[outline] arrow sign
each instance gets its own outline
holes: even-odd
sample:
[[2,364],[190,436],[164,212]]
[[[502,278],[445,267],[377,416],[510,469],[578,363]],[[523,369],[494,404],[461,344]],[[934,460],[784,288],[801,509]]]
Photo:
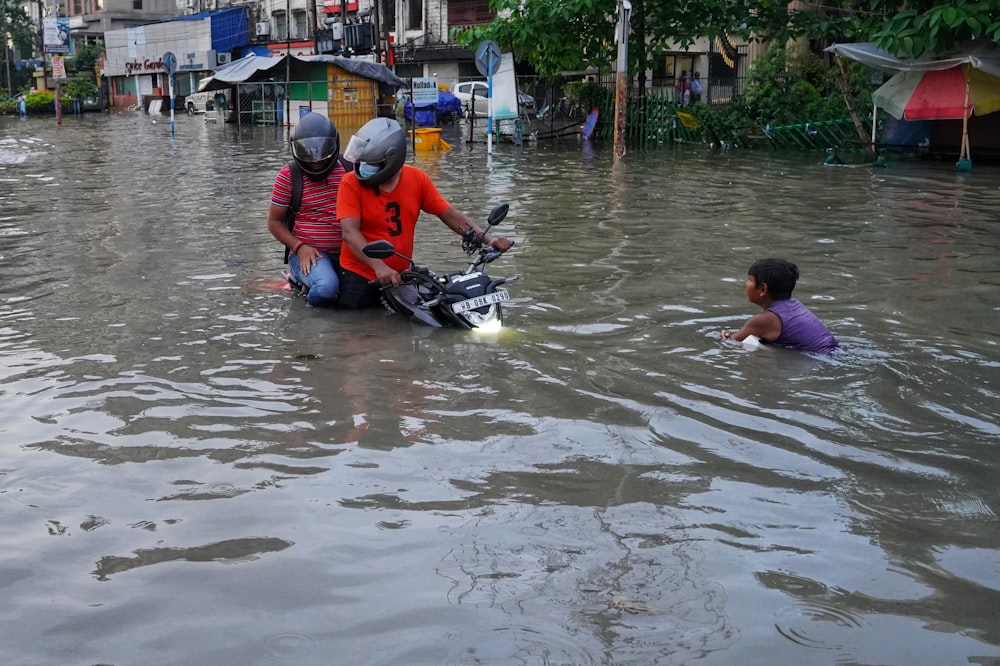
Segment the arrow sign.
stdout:
[[475,62],[477,69],[482,76],[487,77],[496,73],[499,68],[501,60],[501,52],[498,44],[492,40],[485,40],[478,45],[475,52]]
[[177,66],[177,59],[174,53],[168,51],[163,54],[162,59],[163,68],[168,76],[172,76],[176,70]]

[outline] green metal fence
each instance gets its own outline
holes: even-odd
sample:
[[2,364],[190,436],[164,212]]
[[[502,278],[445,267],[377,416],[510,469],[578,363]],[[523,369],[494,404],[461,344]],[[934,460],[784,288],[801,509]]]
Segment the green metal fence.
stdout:
[[[684,143],[702,143],[702,132],[692,114],[686,109],[678,105],[665,94],[648,94],[642,97],[631,96],[627,99],[626,124],[625,128],[627,144],[639,148],[650,148],[661,144]],[[595,130],[595,138],[613,140],[613,126],[614,110],[613,102],[599,108],[599,122]]]
[[[625,131],[627,144],[637,150],[684,143],[704,143],[710,141],[720,141],[746,147],[752,146],[759,147],[770,146],[774,148],[825,151],[858,150],[865,146],[851,117],[832,120],[775,126],[744,128],[733,132],[731,137],[710,137],[689,109],[676,104],[667,94],[648,93],[642,97],[631,93],[627,100],[627,111]],[[598,139],[614,140],[614,113],[613,98],[599,106],[599,120],[593,136]],[[871,117],[861,118],[862,126],[871,125]]]
[[[834,120],[777,126],[766,126],[763,130],[774,146],[784,148],[795,148],[809,150],[820,150],[850,148],[862,146],[860,137],[852,119],[848,117]],[[871,123],[870,117],[861,121]]]

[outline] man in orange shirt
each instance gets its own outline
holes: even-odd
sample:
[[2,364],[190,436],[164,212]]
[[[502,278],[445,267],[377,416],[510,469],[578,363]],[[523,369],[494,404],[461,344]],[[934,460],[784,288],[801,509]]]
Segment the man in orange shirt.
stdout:
[[366,123],[350,141],[344,153],[346,159],[354,163],[354,171],[343,177],[337,201],[337,212],[343,237],[339,307],[357,309],[379,305],[379,286],[399,285],[400,271],[410,268],[406,261],[396,256],[383,260],[364,256],[363,247],[370,242],[383,239],[392,243],[398,253],[412,258],[416,223],[421,211],[436,215],[447,226],[459,235],[471,228],[487,244],[504,252],[512,245],[508,239],[487,234],[443,197],[427,174],[414,166],[406,165],[407,136],[396,120],[378,117]]

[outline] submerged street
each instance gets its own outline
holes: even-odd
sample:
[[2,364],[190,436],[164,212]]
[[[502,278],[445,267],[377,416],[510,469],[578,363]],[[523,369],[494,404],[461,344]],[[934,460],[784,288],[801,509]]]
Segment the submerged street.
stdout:
[[[997,519],[1000,270],[995,210],[1000,209],[1000,168],[984,164],[958,175],[953,163],[893,161],[888,169],[822,166],[822,153],[714,152],[702,145],[631,153],[614,169],[610,144],[569,140],[497,145],[491,160],[454,125],[442,134],[455,150],[415,156],[450,202],[481,224],[494,204],[511,204],[500,231],[517,243],[489,272],[522,277],[508,286],[504,329],[494,334],[421,328],[386,313],[314,309],[282,288],[282,251],[264,226],[273,176],[289,156],[282,127],[242,127],[178,116],[174,135],[162,117],[87,115],[63,120],[0,117],[0,540],[0,639],[7,664],[708,664],[985,664],[1000,659],[1000,530]],[[802,272],[794,294],[827,324],[844,349],[826,358],[771,347],[752,352],[718,338],[760,310],[747,300],[743,282],[753,260],[771,256],[789,258]],[[417,227],[417,259],[439,271],[465,266],[460,239],[426,214]]]

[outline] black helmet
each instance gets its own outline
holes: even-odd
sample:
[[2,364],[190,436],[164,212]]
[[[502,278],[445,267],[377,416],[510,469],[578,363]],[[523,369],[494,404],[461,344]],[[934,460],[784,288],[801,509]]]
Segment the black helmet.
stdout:
[[386,181],[400,171],[406,159],[407,136],[396,120],[385,118],[376,118],[366,123],[351,139],[345,151],[345,159],[354,162],[354,170],[359,182],[366,187],[374,187]]
[[317,181],[325,179],[336,163],[340,148],[339,134],[331,120],[327,117],[318,113],[310,112],[300,118],[299,121],[290,134],[290,141],[293,157],[310,179]]

